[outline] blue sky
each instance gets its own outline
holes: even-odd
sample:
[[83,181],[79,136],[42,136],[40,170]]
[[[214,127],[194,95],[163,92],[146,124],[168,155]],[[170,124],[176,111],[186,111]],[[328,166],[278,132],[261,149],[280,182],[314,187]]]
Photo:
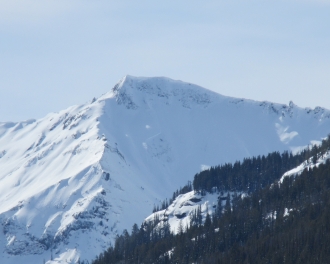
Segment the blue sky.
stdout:
[[48,112],[55,112],[74,104],[80,104],[109,91],[120,78],[127,74],[138,76],[164,76],[196,84],[225,95],[251,99],[287,103],[291,100],[296,104],[303,107],[323,106],[330,110],[330,0],[287,0],[195,1],[159,1],[59,0],[0,0],[0,121],[17,121],[45,116]]

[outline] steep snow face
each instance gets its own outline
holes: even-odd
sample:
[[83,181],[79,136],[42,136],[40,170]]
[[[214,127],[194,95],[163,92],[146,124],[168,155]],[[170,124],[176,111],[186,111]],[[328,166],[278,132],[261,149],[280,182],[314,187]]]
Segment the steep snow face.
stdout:
[[[0,148],[2,153],[0,161],[0,214],[2,229],[0,235],[0,245],[2,252],[0,263],[39,263],[63,252],[64,246],[75,249],[76,245],[72,238],[79,236],[77,230],[89,230],[93,227],[101,233],[107,232],[97,221],[110,205],[103,198],[104,189],[101,181],[105,181],[106,175],[99,163],[104,151],[104,142],[99,135],[98,123],[97,119],[102,113],[101,104],[84,104],[86,105],[72,107],[57,114],[51,114],[40,120],[18,123],[0,124]],[[92,241],[85,239],[84,246],[89,247],[93,253]],[[103,246],[108,243],[108,239],[103,239]],[[97,239],[102,239],[102,235]]]
[[90,260],[106,248],[124,228],[130,229],[134,222],[139,223],[151,212],[153,205],[170,196],[174,190],[183,185],[200,169],[226,162],[233,162],[247,156],[265,154],[271,151],[295,150],[319,140],[330,132],[330,111],[321,108],[303,109],[292,104],[284,105],[225,97],[192,84],[175,81],[165,78],[138,78],[126,76],[108,93],[83,105],[71,107],[58,113],[53,113],[40,120],[33,120],[17,123],[0,123],[0,219],[2,226],[0,233],[1,263],[29,263],[74,263],[85,260]]

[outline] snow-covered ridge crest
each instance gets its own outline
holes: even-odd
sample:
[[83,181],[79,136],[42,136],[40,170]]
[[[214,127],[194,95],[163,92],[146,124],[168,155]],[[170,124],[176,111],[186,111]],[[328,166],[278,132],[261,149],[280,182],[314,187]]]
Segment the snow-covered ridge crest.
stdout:
[[[238,160],[245,157],[266,154],[271,151],[290,150],[304,146],[327,135],[330,131],[330,119],[324,117],[327,110],[321,110],[316,114],[295,106],[290,107],[272,103],[265,103],[223,96],[195,85],[165,78],[141,78],[126,76],[109,92],[84,104],[70,107],[58,113],[52,113],[41,119],[15,123],[0,123],[0,247],[0,263],[41,263],[44,259],[50,263],[75,263],[84,260],[90,260],[106,248],[123,229],[130,229],[133,223],[141,223],[152,210],[153,205],[170,196],[175,189],[187,183],[200,168]],[[291,109],[292,114],[282,114],[282,109]]]
[[214,101],[218,103],[220,101],[236,105],[240,107],[245,104],[253,104],[257,105],[266,111],[284,117],[288,116],[292,118],[297,116],[299,112],[304,111],[305,113],[313,115],[316,119],[320,120],[330,118],[330,110],[321,107],[309,108],[300,108],[291,101],[290,101],[288,105],[264,101],[260,102],[248,99],[230,97],[221,95],[194,84],[186,83],[178,80],[174,80],[164,77],[154,77],[150,78],[146,77],[137,77],[126,75],[112,88],[111,92],[107,93],[103,98],[109,98],[115,96],[118,104],[123,104],[129,109],[136,109],[140,106],[148,105],[148,101],[153,100],[157,97],[162,98],[163,103],[170,105],[173,100],[180,101],[182,106],[189,108],[194,104],[206,107]]
[[304,170],[307,169],[307,170],[319,167],[321,164],[325,164],[330,158],[330,151],[328,151],[326,152],[315,159],[316,158],[312,157],[305,161],[301,164],[295,168],[283,174],[283,175],[279,181],[279,184],[282,184],[286,177],[295,177],[301,175]]

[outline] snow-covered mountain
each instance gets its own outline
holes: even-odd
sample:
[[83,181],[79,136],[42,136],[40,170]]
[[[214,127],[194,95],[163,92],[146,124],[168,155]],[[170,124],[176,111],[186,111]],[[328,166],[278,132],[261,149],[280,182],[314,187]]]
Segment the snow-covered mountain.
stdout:
[[192,84],[165,78],[139,78],[126,76],[109,92],[85,104],[71,107],[58,113],[52,113],[41,119],[15,123],[0,123],[0,222],[2,226],[0,233],[0,263],[74,263],[85,260],[91,260],[113,242],[116,235],[121,233],[124,228],[130,229],[134,223],[141,223],[150,213],[154,205],[165,198],[170,197],[173,191],[193,178],[194,174],[204,168],[226,162],[232,162],[247,156],[263,154],[276,150],[289,150],[296,151],[310,144],[317,143],[330,132],[330,111],[319,107],[312,109],[302,109],[292,103],[285,105],[226,97]]

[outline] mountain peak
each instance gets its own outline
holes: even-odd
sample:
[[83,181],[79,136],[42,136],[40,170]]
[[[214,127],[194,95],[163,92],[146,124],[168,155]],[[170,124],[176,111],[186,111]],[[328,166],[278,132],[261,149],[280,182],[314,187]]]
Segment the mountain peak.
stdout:
[[162,103],[166,105],[170,105],[179,103],[182,106],[186,108],[190,108],[194,105],[201,105],[205,107],[212,101],[212,97],[220,97],[222,96],[199,86],[177,80],[173,80],[165,77],[136,77],[129,75],[127,75],[119,81],[112,89],[107,97],[115,97],[118,104],[123,105],[128,109],[136,109],[140,107],[145,107],[151,104],[155,101],[158,103]]

